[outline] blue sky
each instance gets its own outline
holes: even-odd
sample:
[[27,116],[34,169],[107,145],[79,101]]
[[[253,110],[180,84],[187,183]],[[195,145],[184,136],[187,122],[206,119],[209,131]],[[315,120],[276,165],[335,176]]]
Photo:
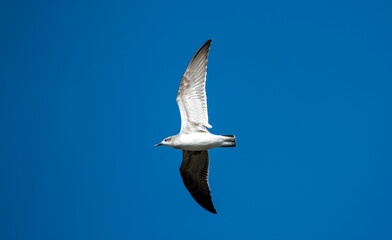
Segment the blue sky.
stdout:
[[[0,239],[272,239],[392,239],[392,156],[391,151],[392,93],[392,4],[386,1],[280,1],[26,1],[1,1],[0,9]],[[210,181],[213,201],[219,215],[211,214],[200,207],[185,189],[179,171],[182,153],[170,148],[153,148],[154,144],[180,130],[180,117],[175,99],[181,78],[189,61],[198,48],[209,38],[213,39],[208,66],[207,91],[210,123],[214,134],[236,134],[238,147],[210,150]]]

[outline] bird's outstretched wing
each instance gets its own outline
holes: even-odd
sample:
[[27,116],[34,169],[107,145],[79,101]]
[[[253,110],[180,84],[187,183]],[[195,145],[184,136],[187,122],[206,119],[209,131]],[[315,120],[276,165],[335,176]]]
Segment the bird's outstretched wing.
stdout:
[[209,160],[208,151],[191,151],[183,150],[183,160],[180,168],[180,172],[183,179],[185,186],[192,196],[202,207],[211,212],[216,214],[217,213],[213,205],[210,193],[210,190],[208,182],[208,178]]
[[208,122],[207,102],[205,88],[207,64],[209,51],[212,39],[210,39],[198,50],[191,60],[182,78],[177,97],[177,102],[180,110],[181,118],[181,132],[208,132],[206,127],[211,128],[211,126]]

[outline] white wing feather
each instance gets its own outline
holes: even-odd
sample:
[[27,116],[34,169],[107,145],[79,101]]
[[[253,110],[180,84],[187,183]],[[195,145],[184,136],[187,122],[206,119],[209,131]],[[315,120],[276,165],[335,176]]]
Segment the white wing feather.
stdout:
[[208,55],[211,43],[212,40],[208,40],[195,54],[189,64],[182,78],[177,97],[177,102],[180,110],[181,118],[181,132],[208,132],[206,127],[211,128],[211,126],[208,122],[208,117],[206,93],[205,89],[207,64],[208,60]]

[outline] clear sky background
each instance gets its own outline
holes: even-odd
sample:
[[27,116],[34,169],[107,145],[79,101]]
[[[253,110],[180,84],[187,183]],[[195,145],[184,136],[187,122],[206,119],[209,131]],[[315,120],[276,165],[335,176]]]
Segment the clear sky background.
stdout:
[[[280,1],[267,1],[0,1],[0,238],[5,239],[253,239],[392,239],[392,110],[392,5],[390,1]],[[182,156],[181,151],[153,145],[168,136],[177,134],[180,128],[180,116],[175,99],[182,75],[196,50],[209,38],[213,39],[208,66],[207,91],[210,123],[214,134],[236,134],[238,147],[210,150],[210,181],[212,196],[218,215],[214,215],[201,208],[185,189],[179,171]]]

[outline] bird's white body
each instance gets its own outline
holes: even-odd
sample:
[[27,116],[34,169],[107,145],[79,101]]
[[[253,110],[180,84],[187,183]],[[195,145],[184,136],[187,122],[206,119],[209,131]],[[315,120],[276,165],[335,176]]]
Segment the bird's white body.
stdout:
[[171,143],[171,147],[178,149],[194,151],[209,150],[216,147],[230,147],[234,146],[235,136],[229,136],[215,135],[208,132],[201,132],[199,133],[180,133],[172,137]]

